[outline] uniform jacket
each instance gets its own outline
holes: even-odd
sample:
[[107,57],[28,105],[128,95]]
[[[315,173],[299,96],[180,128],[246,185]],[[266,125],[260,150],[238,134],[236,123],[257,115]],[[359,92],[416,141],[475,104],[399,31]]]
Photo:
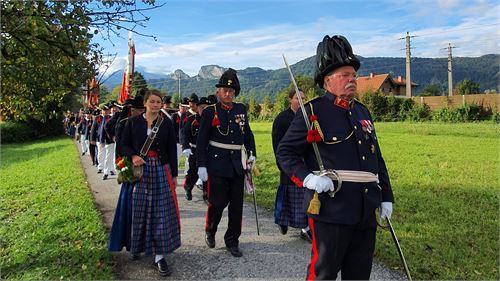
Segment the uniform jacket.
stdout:
[[125,119],[120,119],[117,123],[115,129],[115,155],[116,157],[123,156],[122,147],[122,137],[123,129],[126,123],[129,118],[123,118]]
[[197,145],[196,144],[198,132],[200,125],[201,120],[201,116],[197,114],[194,114],[189,116],[188,120],[184,125],[182,129],[182,137],[183,137],[181,141],[183,151],[185,149],[192,149],[191,144]]
[[101,116],[97,116],[94,120],[93,118],[92,127],[91,125],[90,136],[91,134],[90,140],[93,141],[98,142],[98,129],[100,122],[101,119],[99,118],[103,118]]
[[[149,150],[153,150],[157,152],[160,161],[163,165],[168,164],[170,168],[173,177],[176,177],[178,173],[177,160],[177,150],[174,131],[172,123],[169,118],[164,117],[164,119],[161,125],[154,141]],[[123,131],[120,137],[121,146],[120,153],[132,159],[133,154],[139,156],[141,149],[147,138],[147,122],[143,114],[139,115],[140,116],[129,117],[124,126]],[[153,128],[157,121],[157,118],[150,127]]]
[[107,115],[106,116],[102,117],[104,116],[97,117],[102,121],[98,124],[98,140],[100,143],[109,144],[114,143],[114,142],[110,136],[107,133],[105,129],[106,124],[108,123],[111,118],[111,116]]
[[[243,174],[243,168],[241,162],[241,151],[219,148],[209,145],[209,141],[213,141],[226,144],[244,145],[247,151],[248,155],[256,156],[254,137],[249,125],[246,109],[244,105],[239,103],[233,103],[233,108],[224,110],[220,102],[214,105],[208,106],[203,110],[197,140],[197,163],[198,167],[206,167],[209,174],[222,177],[232,177],[234,173]],[[216,111],[220,125],[218,126],[213,126],[215,113]]]
[[[277,152],[279,143],[285,134],[293,120],[296,114],[289,107],[288,109],[279,113],[275,119],[273,123],[272,130],[272,141],[273,149],[275,156]],[[294,184],[291,180],[282,169],[277,161],[276,161],[278,168],[280,171],[280,184],[285,185],[292,185]]]
[[[321,208],[319,215],[310,215],[316,219],[325,222],[352,225],[357,224],[363,227],[376,227],[375,216],[375,209],[379,207],[381,201],[393,202],[393,196],[386,166],[379,147],[371,116],[367,108],[356,100],[349,104],[344,100],[344,107],[339,105],[339,100],[332,94],[327,92],[324,96],[313,100],[305,105],[307,116],[311,116],[312,110],[316,116],[324,136],[318,146],[325,169],[368,171],[378,175],[380,183],[363,183],[343,182],[341,190],[332,198],[326,193],[320,193]],[[313,171],[319,169],[312,146],[306,139],[307,131],[302,112],[297,112],[293,121],[278,147],[277,159],[282,169],[300,186],[307,175]],[[304,209],[308,206],[314,192],[309,189],[305,196]]]
[[117,123],[119,120],[120,116],[120,112],[115,112],[111,117],[106,123],[104,129],[109,137],[110,137],[110,139],[114,140],[115,136],[115,131]]

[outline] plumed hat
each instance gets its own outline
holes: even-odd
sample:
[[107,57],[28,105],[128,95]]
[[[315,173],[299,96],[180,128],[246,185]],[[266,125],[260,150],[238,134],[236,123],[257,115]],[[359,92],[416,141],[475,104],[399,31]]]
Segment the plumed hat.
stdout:
[[194,93],[192,93],[189,98],[188,101],[189,102],[191,102],[198,103],[199,99],[197,95]]
[[240,90],[240,86],[236,70],[229,68],[229,69],[225,71],[222,75],[219,80],[219,83],[215,85],[218,88],[222,87],[226,87],[231,88],[235,90],[235,96],[239,95]]
[[218,100],[217,99],[216,95],[212,94],[208,95],[207,97],[209,104],[216,104]]
[[201,97],[197,103],[197,105],[200,105],[204,104],[206,105],[210,105],[210,102],[207,97]]
[[171,101],[172,97],[167,95],[165,96],[164,96],[162,100],[163,102],[163,103],[167,104],[171,103]]
[[136,108],[140,109],[144,108],[144,101],[143,96],[139,95],[137,95],[132,101],[130,105],[131,105],[131,108]]
[[315,83],[318,84],[322,89],[324,82],[324,77],[336,69],[343,66],[350,65],[357,71],[360,66],[360,62],[353,53],[351,45],[345,37],[340,35],[336,35],[330,38],[327,34],[323,39],[323,41],[319,43],[317,47],[315,77],[314,75]]
[[188,106],[189,106],[189,99],[187,97],[183,97],[185,98],[182,98],[181,103],[181,105]]

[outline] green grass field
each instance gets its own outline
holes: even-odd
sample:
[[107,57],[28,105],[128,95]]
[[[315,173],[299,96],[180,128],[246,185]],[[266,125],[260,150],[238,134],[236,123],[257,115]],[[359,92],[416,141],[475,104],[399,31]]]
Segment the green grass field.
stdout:
[[81,167],[77,150],[71,139],[63,138],[24,144],[2,145],[1,149],[0,180],[0,279],[46,280],[65,279],[114,279],[110,263],[111,259],[107,249],[107,234],[86,183],[83,171]]
[[[404,252],[412,274],[415,279],[500,279],[499,271],[499,126],[489,123],[447,124],[428,123],[378,123],[376,128],[380,144],[389,172],[396,201],[392,221]],[[256,179],[257,197],[260,205],[272,210],[279,178],[271,143],[271,123],[252,123],[251,127],[255,135],[257,146],[257,165],[262,175]],[[376,259],[393,268],[403,270],[388,230],[378,229]]]

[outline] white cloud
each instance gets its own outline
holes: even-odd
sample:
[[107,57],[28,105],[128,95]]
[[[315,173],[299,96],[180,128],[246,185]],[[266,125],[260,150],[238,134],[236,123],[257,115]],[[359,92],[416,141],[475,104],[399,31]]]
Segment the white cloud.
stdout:
[[[489,53],[499,53],[499,22],[500,6],[482,1],[469,2],[456,0],[442,0],[438,1],[415,1],[407,8],[390,6],[393,10],[397,10],[401,16],[392,18],[350,18],[322,17],[311,23],[302,25],[288,24],[280,24],[228,33],[190,34],[175,38],[166,38],[158,37],[158,42],[144,40],[136,41],[136,65],[140,65],[150,72],[168,74],[179,68],[191,76],[197,74],[201,66],[212,64],[239,69],[255,66],[267,69],[275,69],[284,67],[281,54],[285,53],[289,62],[294,63],[315,54],[317,44],[325,35],[343,34],[349,39],[356,54],[366,57],[405,57],[405,40],[397,40],[405,36],[406,28],[411,26],[410,33],[418,37],[412,38],[412,56],[427,57],[446,57],[446,51],[441,49],[447,47],[449,42],[458,47],[454,52],[454,56],[477,56]],[[123,68],[125,58],[119,58],[113,65],[116,69]],[[442,18],[452,14],[458,23],[451,24]],[[427,17],[431,18],[431,27],[423,27]]]

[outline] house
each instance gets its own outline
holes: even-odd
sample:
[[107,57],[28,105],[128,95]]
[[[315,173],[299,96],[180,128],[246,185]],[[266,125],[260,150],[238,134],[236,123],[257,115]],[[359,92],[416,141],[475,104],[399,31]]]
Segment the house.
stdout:
[[[367,92],[375,92],[379,91],[388,95],[401,96],[406,96],[406,80],[399,75],[396,79],[392,78],[390,74],[380,74],[376,75],[372,73],[368,76],[362,76],[358,77],[357,82],[357,92],[359,96]],[[411,85],[413,89],[419,85],[413,82],[412,81]]]

